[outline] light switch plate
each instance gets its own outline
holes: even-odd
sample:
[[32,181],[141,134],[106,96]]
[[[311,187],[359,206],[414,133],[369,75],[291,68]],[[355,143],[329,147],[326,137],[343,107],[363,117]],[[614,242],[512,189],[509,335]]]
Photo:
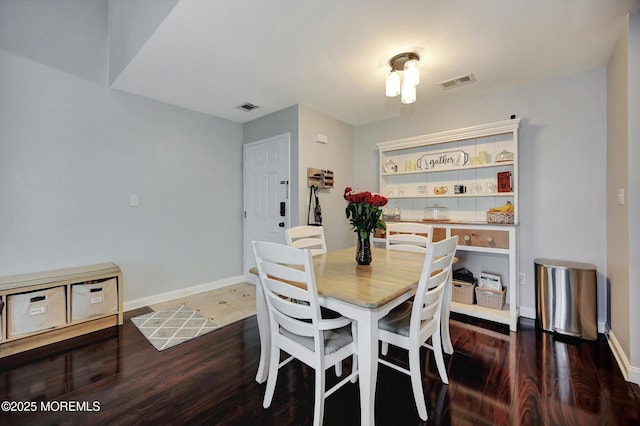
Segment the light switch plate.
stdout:
[[129,202],[130,207],[138,207],[139,205],[139,197],[137,194],[133,194],[131,195],[130,196],[130,204]]

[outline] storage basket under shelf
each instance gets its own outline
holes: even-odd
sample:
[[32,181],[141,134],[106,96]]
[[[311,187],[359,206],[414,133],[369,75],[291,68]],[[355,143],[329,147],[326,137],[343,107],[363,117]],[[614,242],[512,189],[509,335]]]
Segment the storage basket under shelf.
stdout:
[[514,212],[499,212],[487,211],[486,214],[487,219],[487,223],[506,224],[514,224]]
[[475,290],[477,302],[478,305],[494,309],[501,310],[503,309],[505,302],[505,296],[506,292],[504,289],[500,290],[496,290],[484,288],[476,287]]
[[458,280],[452,280],[452,301],[465,304],[474,304],[474,289],[476,288],[476,284]]

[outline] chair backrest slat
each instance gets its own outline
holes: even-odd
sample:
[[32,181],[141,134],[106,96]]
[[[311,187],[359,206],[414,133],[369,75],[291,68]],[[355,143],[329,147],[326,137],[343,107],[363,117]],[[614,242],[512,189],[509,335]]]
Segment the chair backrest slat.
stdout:
[[276,321],[279,326],[295,334],[302,336],[312,337],[316,337],[317,333],[317,329],[312,322],[306,322],[294,319],[290,316],[283,312],[275,309],[274,314],[274,318],[276,318]]
[[310,250],[314,256],[319,254],[323,254],[327,252],[326,244],[323,227],[321,226],[297,226],[286,230],[285,233],[288,245],[297,248]]
[[[268,286],[269,290],[266,294],[266,297],[269,297],[271,302],[277,310],[298,319],[312,319],[312,311],[309,304],[308,297],[304,294],[304,298],[296,297],[284,296],[277,290],[289,284],[281,284],[282,287],[277,287],[274,282],[275,280],[268,280],[268,283],[264,284]],[[304,289],[299,294],[306,293]],[[297,301],[303,302],[305,303],[297,303]]]
[[[283,265],[275,263],[265,262],[263,264],[263,268],[266,275],[274,277],[279,281],[298,283],[298,287],[306,288],[307,275],[305,271],[297,269],[287,265]],[[285,288],[283,291],[287,291]]]
[[430,225],[414,223],[388,223],[386,228],[386,248],[390,250],[407,251],[411,252],[426,253],[426,249],[432,241],[433,235],[433,227]]

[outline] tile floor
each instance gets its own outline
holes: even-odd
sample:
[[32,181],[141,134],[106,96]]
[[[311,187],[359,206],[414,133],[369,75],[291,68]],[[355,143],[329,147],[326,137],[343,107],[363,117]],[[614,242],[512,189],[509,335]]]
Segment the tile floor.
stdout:
[[254,285],[246,283],[238,283],[218,289],[196,294],[189,296],[149,306],[155,311],[173,307],[184,304],[197,311],[202,315],[208,318],[218,325],[223,326],[255,314],[256,312],[256,305],[255,298],[256,294]]

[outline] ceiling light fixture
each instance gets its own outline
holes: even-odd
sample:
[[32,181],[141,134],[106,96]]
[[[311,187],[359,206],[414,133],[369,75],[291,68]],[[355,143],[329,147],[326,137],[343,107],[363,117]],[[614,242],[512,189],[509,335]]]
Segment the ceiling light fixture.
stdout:
[[[389,62],[391,69],[386,81],[386,97],[394,97],[400,95],[402,104],[410,104],[416,102],[416,87],[420,81],[419,62],[420,58],[418,54],[411,52],[406,52],[394,56]],[[400,78],[399,72],[403,72],[403,79]]]

